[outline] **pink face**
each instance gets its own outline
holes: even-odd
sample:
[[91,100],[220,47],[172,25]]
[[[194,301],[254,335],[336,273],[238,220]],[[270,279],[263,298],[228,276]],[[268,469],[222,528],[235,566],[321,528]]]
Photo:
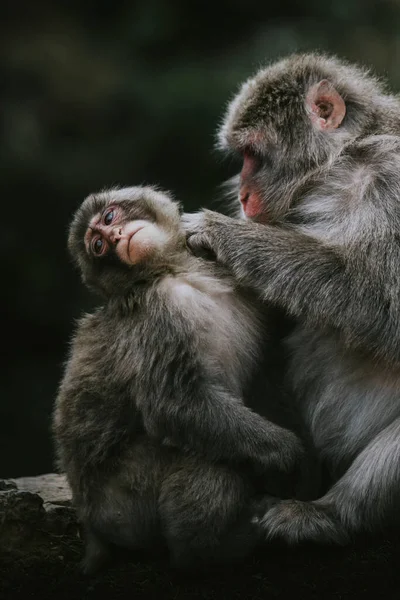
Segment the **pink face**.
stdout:
[[96,215],[90,221],[85,237],[85,246],[87,251],[91,256],[100,257],[105,256],[113,247],[120,260],[128,265],[134,265],[147,258],[165,239],[165,234],[153,222],[146,220],[127,220],[123,211],[118,205],[110,205],[103,212]]
[[255,157],[245,151],[243,159],[243,165],[240,177],[240,202],[241,202],[244,214],[249,218],[256,218],[263,214],[263,204],[258,191],[254,187],[252,179],[258,167],[257,160]]

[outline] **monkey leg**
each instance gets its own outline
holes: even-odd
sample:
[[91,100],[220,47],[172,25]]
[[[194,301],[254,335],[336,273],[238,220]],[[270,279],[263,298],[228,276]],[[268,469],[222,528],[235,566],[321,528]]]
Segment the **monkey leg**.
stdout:
[[157,489],[130,490],[116,487],[114,483],[110,494],[110,488],[106,489],[106,495],[102,491],[98,492],[99,497],[91,508],[89,515],[83,520],[85,532],[85,555],[82,566],[84,573],[93,573],[100,569],[112,556],[113,550],[117,547],[135,550],[150,548],[159,538],[159,522],[157,514]]
[[81,521],[85,529],[86,552],[82,567],[85,572],[92,573],[99,569],[108,559],[116,547],[132,550],[145,550],[161,544],[160,523],[158,513],[158,501],[161,483],[171,459],[166,451],[162,452],[157,444],[146,439],[139,441],[120,456],[118,462],[114,462],[105,475],[100,473],[94,483],[86,482],[87,489],[86,500],[79,511]]
[[347,471],[325,495],[316,501],[304,502],[293,500],[282,500],[267,511],[262,518],[256,520],[268,539],[279,538],[291,544],[303,541],[312,541],[326,543],[346,543],[352,534],[363,531],[373,530],[386,523],[399,521],[396,508],[400,500],[400,419],[396,419],[370,442],[356,458]]
[[163,530],[170,552],[172,564],[178,568],[199,567],[212,563],[231,561],[242,558],[250,553],[261,539],[259,528],[252,523],[252,497],[254,493],[250,484],[245,478],[228,467],[221,465],[203,463],[188,457],[163,483],[160,498],[160,514]]

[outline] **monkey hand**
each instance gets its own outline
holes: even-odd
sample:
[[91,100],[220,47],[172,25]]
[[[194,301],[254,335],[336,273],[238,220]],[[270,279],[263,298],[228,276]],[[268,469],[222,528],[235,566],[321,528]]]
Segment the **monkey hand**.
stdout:
[[259,475],[267,475],[267,480],[272,470],[283,475],[282,476],[287,477],[294,482],[300,475],[305,455],[305,449],[301,441],[296,434],[287,429],[279,428],[278,438],[273,445],[269,443],[265,453],[261,452],[256,458],[255,467]]
[[316,543],[330,543],[344,545],[349,542],[349,535],[337,512],[332,504],[319,500],[310,502],[293,499],[287,499],[276,502],[274,498],[264,498],[265,514],[261,515],[263,507],[260,501],[252,521],[255,526],[259,527],[267,540],[278,539],[290,544],[309,541]]
[[205,250],[213,252],[217,259],[222,259],[222,254],[221,239],[219,233],[221,227],[225,224],[231,225],[232,220],[237,227],[237,221],[216,212],[204,209],[202,211],[190,214],[187,213],[182,216],[182,223],[186,232],[187,244],[194,254],[198,254]]
[[208,215],[212,211],[203,210],[199,212],[190,214],[186,213],[182,216],[182,223],[186,233],[187,242],[188,246],[195,255],[202,254],[202,251],[213,251],[212,236],[207,233],[207,225],[209,220]]

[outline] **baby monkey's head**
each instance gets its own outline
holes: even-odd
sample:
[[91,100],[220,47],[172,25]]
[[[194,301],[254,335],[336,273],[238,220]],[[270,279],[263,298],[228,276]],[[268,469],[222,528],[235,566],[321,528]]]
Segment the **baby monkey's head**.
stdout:
[[130,292],[139,281],[147,281],[168,270],[174,266],[178,258],[185,250],[185,235],[181,226],[179,206],[168,194],[162,193],[151,187],[132,187],[121,189],[113,189],[88,196],[74,216],[69,233],[68,246],[73,258],[81,270],[84,282],[91,288],[108,297],[125,295]]

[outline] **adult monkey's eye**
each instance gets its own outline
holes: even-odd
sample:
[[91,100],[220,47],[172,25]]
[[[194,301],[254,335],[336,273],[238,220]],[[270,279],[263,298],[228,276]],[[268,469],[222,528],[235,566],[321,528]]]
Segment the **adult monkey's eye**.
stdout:
[[92,247],[95,254],[101,254],[103,250],[104,244],[104,243],[103,239],[99,237],[93,242]]
[[105,225],[109,225],[112,223],[114,216],[114,210],[111,209],[105,214],[104,219],[104,223]]

